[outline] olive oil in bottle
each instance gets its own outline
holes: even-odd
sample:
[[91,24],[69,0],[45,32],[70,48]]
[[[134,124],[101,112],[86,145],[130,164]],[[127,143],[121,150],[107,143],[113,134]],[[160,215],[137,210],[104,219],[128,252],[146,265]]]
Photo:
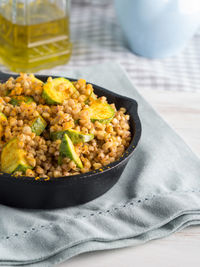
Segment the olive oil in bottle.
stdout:
[[14,1],[10,0],[0,4],[0,53],[1,61],[13,71],[33,72],[42,69],[52,67],[56,65],[65,63],[69,60],[71,53],[71,44],[69,38],[69,28],[68,1],[64,0],[40,0]]

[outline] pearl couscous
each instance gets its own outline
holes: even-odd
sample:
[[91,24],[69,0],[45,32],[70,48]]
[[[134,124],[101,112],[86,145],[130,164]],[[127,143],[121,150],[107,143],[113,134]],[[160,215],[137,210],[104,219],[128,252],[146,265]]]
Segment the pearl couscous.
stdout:
[[32,177],[57,177],[73,175],[87,172],[101,168],[116,160],[122,155],[129,144],[131,139],[131,135],[129,123],[129,116],[123,107],[117,110],[114,103],[108,104],[106,97],[99,97],[94,93],[92,84],[87,84],[85,80],[81,79],[75,82],[71,82],[64,78],[60,78],[52,79],[50,76],[45,83],[44,83],[31,74],[21,74],[15,79],[11,77],[4,83],[0,84],[0,142],[1,164],[1,171],[17,175],[24,175]]

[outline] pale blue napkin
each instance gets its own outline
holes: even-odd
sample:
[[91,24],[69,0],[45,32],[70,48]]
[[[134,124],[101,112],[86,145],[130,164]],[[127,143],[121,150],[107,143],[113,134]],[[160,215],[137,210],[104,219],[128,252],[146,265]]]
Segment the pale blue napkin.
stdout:
[[199,224],[200,220],[200,161],[187,146],[138,93],[127,77],[123,70],[116,64],[106,64],[65,73],[66,76],[77,78],[83,77],[88,81],[95,83],[115,92],[134,98],[138,101],[143,130],[141,141],[138,148],[135,152],[119,181],[111,190],[101,197],[87,204],[78,207],[46,211],[20,210],[0,205],[0,265],[7,266],[51,266],[84,252],[138,245],[153,239],[164,237],[189,225]]

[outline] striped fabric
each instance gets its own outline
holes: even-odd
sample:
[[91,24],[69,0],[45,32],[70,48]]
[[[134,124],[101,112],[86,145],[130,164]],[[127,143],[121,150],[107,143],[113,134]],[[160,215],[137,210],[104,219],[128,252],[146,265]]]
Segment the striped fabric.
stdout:
[[73,44],[73,54],[68,65],[58,67],[54,69],[56,71],[69,69],[77,67],[82,67],[94,64],[102,63],[106,61],[118,61],[124,66],[135,85],[139,87],[155,89],[187,91],[200,91],[200,32],[196,34],[185,49],[184,51],[174,57],[158,60],[153,60],[140,57],[135,55],[128,50],[125,43],[122,32],[117,22],[113,6],[112,1],[85,0],[72,0],[71,13],[71,37]]
[[[200,32],[195,35],[183,52],[173,57],[159,60],[151,60],[137,56],[130,52],[126,46],[122,32],[117,22],[112,1],[106,0],[73,0],[71,7],[71,38],[73,45],[73,53],[70,62],[63,66],[59,66],[51,70],[51,73],[62,71],[66,71],[73,68],[86,66],[94,64],[102,63],[106,61],[116,61],[121,63],[127,71],[134,84],[139,87],[155,89],[187,91],[200,91]],[[40,72],[49,74],[49,70]]]

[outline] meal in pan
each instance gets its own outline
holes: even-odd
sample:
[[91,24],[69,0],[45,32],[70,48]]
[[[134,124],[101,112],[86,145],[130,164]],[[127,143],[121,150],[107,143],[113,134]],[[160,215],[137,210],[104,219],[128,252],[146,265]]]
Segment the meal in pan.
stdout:
[[11,77],[4,83],[0,84],[0,142],[1,164],[1,171],[7,173],[19,176],[23,175],[33,177],[59,177],[73,175],[87,172],[101,168],[115,161],[122,156],[124,152],[129,145],[131,139],[131,135],[129,123],[129,116],[123,107],[117,110],[114,103],[108,103],[106,97],[96,95],[93,90],[93,86],[82,79],[72,82],[64,78],[53,78],[49,77],[44,83],[31,74],[21,74],[15,79]]

